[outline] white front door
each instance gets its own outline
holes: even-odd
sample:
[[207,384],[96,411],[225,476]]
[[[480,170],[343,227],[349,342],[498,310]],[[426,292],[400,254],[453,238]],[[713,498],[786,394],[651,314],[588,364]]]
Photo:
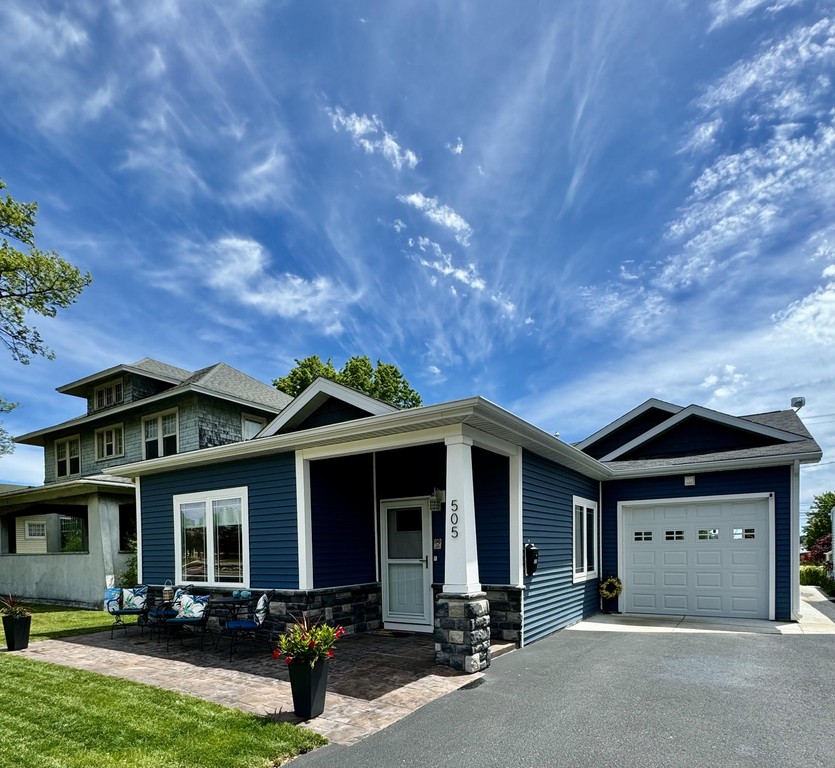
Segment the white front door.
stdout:
[[431,584],[431,534],[429,500],[424,498],[381,501],[380,515],[383,615],[384,627],[430,633],[433,629],[433,600]]

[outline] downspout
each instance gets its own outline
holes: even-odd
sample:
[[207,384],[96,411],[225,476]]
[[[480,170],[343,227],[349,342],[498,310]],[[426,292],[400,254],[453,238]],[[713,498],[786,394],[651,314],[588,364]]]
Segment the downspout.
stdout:
[[[603,487],[602,480],[598,481],[599,488],[598,492],[599,514],[598,558],[598,583],[599,585],[603,574],[603,514],[604,510],[603,503]],[[599,611],[603,612],[602,598],[603,597],[599,596]]]
[[791,619],[797,622],[800,618],[800,590],[799,577],[800,537],[799,526],[800,510],[799,506],[800,488],[800,461],[795,461],[792,466],[791,481],[791,517],[790,534],[791,538],[790,557]]

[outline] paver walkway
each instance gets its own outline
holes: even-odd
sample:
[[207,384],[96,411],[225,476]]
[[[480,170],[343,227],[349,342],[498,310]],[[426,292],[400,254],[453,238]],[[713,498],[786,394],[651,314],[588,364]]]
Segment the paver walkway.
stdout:
[[294,715],[287,665],[272,659],[268,649],[243,647],[230,662],[226,646],[201,652],[192,639],[182,646],[174,642],[167,653],[165,645],[140,635],[134,626],[127,637],[119,633],[111,640],[108,632],[34,643],[17,655],[119,677],[191,695],[275,719],[303,725],[338,744],[352,744],[384,728],[432,700],[468,684],[482,676],[460,673],[434,664],[434,647],[430,636],[368,633],[343,637],[336,647],[336,656],[331,660],[325,711],[320,717],[304,722]]

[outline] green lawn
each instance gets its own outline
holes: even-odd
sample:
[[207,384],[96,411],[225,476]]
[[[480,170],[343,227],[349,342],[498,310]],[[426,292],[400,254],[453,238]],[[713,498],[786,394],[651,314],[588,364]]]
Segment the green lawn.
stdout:
[[110,768],[269,768],[326,743],[324,738],[312,732],[165,690],[38,661],[0,654],[0,767],[89,768],[94,765]]
[[[102,610],[89,610],[60,606],[37,604],[26,604],[27,609],[32,612],[32,622],[30,636],[30,641],[70,636],[110,630],[113,620],[111,616]],[[135,623],[135,618],[129,618],[126,623]]]
[[[286,723],[279,723],[191,697],[127,681],[0,653],[0,767],[88,768],[92,767],[123,768],[269,768],[326,743],[324,737]],[[37,604],[27,606],[32,613],[31,641],[109,630],[113,620],[106,612]]]

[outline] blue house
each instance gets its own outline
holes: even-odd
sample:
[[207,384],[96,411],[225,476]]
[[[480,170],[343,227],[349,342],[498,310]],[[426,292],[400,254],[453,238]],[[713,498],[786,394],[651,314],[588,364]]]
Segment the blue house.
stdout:
[[798,472],[801,463],[818,461],[822,453],[793,411],[737,418],[693,406],[682,408],[653,399],[574,447],[479,396],[403,411],[330,381],[319,379],[281,411],[253,440],[124,465],[107,472],[134,479],[137,488],[140,580],[154,584],[170,579],[216,591],[238,588],[277,589],[270,620],[279,626],[304,616],[341,624],[355,633],[379,628],[434,633],[437,662],[473,672],[489,665],[491,639],[527,644],[598,611],[600,578],[617,573],[624,582],[621,611],[792,618],[797,602]]

